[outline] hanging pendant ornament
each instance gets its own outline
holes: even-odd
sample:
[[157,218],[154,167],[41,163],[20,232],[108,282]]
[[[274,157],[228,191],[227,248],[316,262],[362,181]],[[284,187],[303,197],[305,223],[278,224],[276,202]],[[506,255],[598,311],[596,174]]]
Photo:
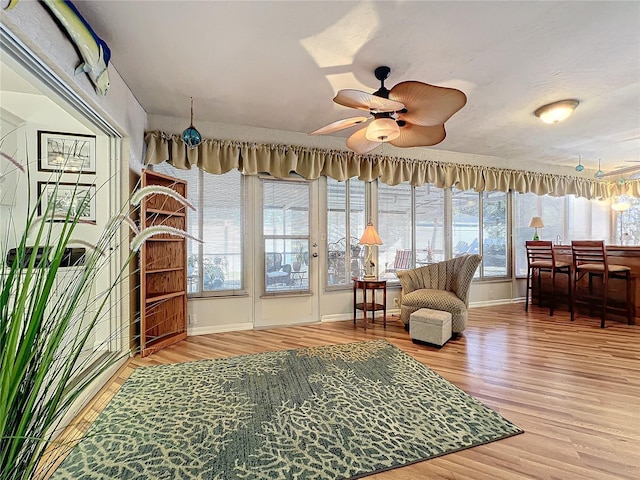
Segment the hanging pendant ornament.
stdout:
[[597,180],[601,180],[604,176],[605,174],[606,173],[601,170],[601,159],[599,159],[598,162],[598,169],[595,173],[594,176]]
[[584,166],[581,163],[581,156],[579,156],[579,162],[577,166],[575,167],[575,171],[580,172],[582,172],[584,170]]
[[193,124],[193,97],[191,97],[191,117],[190,126],[182,132],[182,138],[188,148],[192,149],[197,147],[202,141],[201,135],[198,131]]
[[622,176],[617,180],[617,184],[620,186],[624,186],[626,182],[626,180]]

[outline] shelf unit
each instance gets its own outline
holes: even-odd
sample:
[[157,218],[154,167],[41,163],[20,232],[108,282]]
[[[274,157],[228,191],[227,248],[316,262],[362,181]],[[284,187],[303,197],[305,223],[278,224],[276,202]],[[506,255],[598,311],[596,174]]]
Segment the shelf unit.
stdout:
[[[146,356],[186,338],[187,332],[187,247],[185,238],[167,234],[162,234],[149,238],[140,250],[140,329],[139,334],[141,355]],[[160,194],[154,194],[144,198],[141,204],[141,229],[157,225],[165,225],[185,231],[187,226],[186,208],[181,203],[170,197]],[[187,186],[185,181],[146,169],[142,173],[142,186],[159,185],[171,188],[186,198]]]

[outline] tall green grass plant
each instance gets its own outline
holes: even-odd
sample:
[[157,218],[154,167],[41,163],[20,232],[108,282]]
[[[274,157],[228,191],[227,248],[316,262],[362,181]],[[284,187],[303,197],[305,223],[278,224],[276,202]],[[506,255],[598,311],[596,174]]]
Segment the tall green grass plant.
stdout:
[[[131,220],[130,210],[136,207],[128,204],[107,222],[96,244],[87,249],[83,262],[70,270],[65,266],[69,247],[87,243],[75,237],[82,220],[79,212],[70,211],[62,217],[54,212],[59,183],[53,182],[53,197],[46,202],[41,198],[29,209],[25,219],[11,218],[9,224],[19,228],[14,243],[5,231],[0,242],[1,267],[0,274],[0,480],[22,480],[46,477],[59,456],[68,450],[62,442],[58,451],[55,444],[64,416],[92,382],[130,351],[112,348],[117,337],[122,334],[122,323],[100,346],[101,356],[86,354],[94,350],[93,339],[102,322],[110,322],[110,310],[113,306],[112,294],[127,276],[136,251],[128,248],[121,254],[121,238],[129,245],[128,235],[123,232],[123,224],[128,223],[136,235],[132,242],[138,248],[150,236],[165,232],[161,226],[152,231],[139,232]],[[94,294],[98,277],[115,265],[119,271],[111,272],[107,286]],[[10,262],[6,263],[10,242],[15,245],[15,254]],[[146,194],[163,194],[159,191],[141,192],[136,193],[136,204]],[[40,248],[45,254],[43,259],[38,254]],[[48,461],[42,461],[46,451]],[[3,153],[2,158],[12,159]],[[114,254],[120,257],[114,262]]]

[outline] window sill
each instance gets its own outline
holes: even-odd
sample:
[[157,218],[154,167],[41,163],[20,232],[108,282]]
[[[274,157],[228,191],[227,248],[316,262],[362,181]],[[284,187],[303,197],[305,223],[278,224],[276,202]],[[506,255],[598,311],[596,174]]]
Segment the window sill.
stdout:
[[218,299],[241,298],[250,296],[247,291],[243,291],[233,292],[228,291],[224,292],[204,292],[197,294],[187,294],[188,300],[197,300]]
[[280,298],[305,297],[310,297],[314,294],[310,291],[306,290],[304,291],[296,292],[292,291],[284,292],[275,292],[263,293],[259,298],[266,299]]

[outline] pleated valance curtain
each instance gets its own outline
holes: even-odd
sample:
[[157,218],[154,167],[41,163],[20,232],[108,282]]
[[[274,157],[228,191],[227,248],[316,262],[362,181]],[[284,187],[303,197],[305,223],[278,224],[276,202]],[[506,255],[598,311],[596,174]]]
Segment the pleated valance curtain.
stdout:
[[601,181],[565,175],[558,175],[489,167],[375,155],[361,155],[347,151],[331,150],[279,144],[262,144],[235,141],[206,139],[195,149],[187,149],[180,135],[166,134],[159,131],[146,132],[145,139],[147,146],[145,164],[154,164],[167,162],[180,169],[189,169],[195,166],[213,174],[223,174],[235,168],[245,175],[269,174],[277,178],[287,178],[293,172],[307,179],[316,179],[324,175],[342,181],[355,177],[364,181],[372,181],[378,179],[385,184],[394,185],[405,182],[418,186],[428,183],[441,188],[455,187],[461,190],[530,192],[540,195],[564,196],[570,194],[591,199],[606,199],[621,194],[621,187],[627,194],[640,197],[640,181],[629,182],[622,187],[613,182]]

